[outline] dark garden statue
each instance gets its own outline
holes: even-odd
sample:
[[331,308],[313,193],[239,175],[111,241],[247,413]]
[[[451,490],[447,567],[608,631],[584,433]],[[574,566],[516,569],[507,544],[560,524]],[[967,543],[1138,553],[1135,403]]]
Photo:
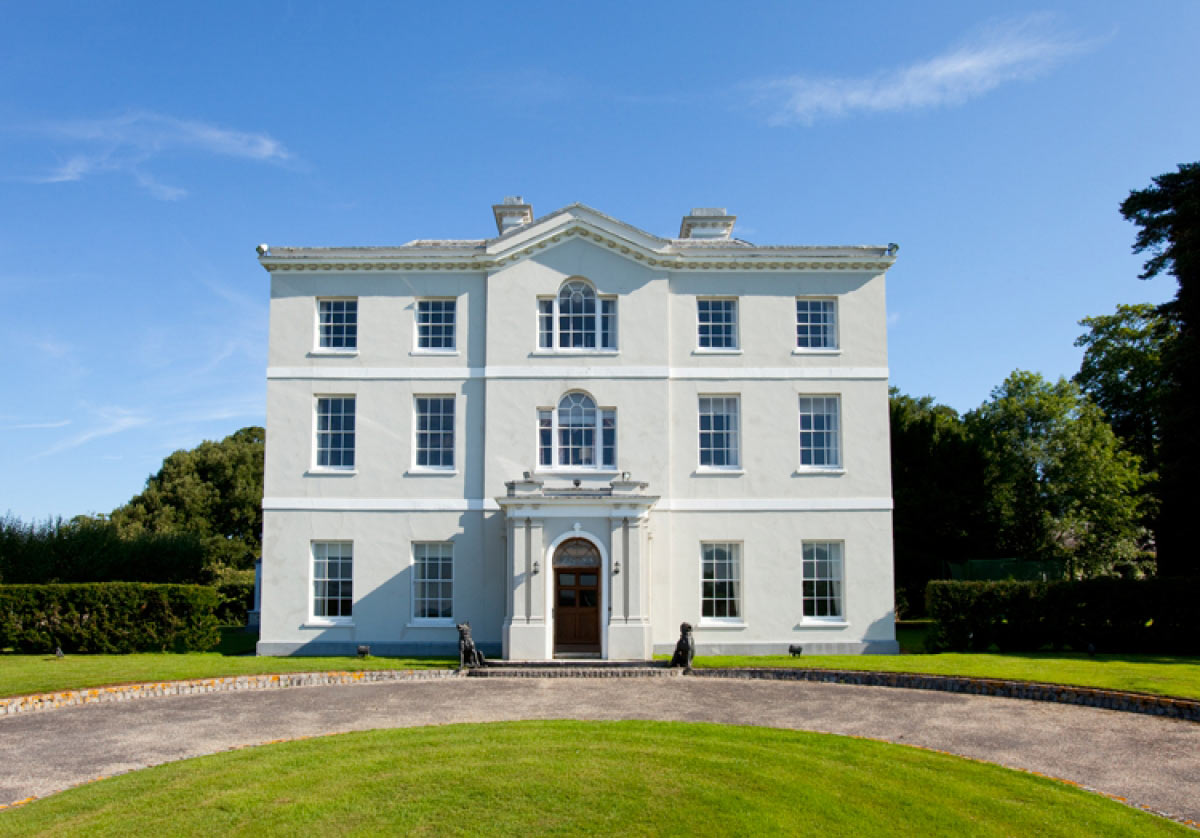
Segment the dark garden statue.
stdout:
[[476,648],[473,640],[469,622],[457,624],[459,635],[460,668],[478,668],[484,666],[486,662],[483,653]]
[[670,665],[671,669],[681,667],[690,669],[694,657],[695,647],[693,636],[693,628],[690,623],[684,622],[680,624],[680,637],[678,641]]

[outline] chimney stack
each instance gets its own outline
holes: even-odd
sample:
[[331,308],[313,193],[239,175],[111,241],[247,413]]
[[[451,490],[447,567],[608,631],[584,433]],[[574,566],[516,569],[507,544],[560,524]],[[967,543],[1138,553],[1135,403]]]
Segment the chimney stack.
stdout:
[[503,235],[514,228],[530,223],[533,219],[532,206],[524,202],[520,196],[506,196],[501,204],[493,205],[493,211],[499,235]]
[[725,208],[693,208],[689,214],[683,217],[679,234],[679,239],[696,239],[719,240],[730,238],[737,216],[728,215]]

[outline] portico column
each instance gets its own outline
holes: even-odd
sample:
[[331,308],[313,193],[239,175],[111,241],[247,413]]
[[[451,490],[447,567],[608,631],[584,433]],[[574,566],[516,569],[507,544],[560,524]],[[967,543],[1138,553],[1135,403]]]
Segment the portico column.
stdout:
[[537,660],[546,658],[545,579],[549,569],[545,567],[542,520],[530,509],[511,508],[506,511],[506,519],[509,536],[508,542],[506,618],[503,628],[503,654],[506,659],[521,660]]
[[615,659],[648,659],[651,655],[651,642],[648,605],[649,579],[645,547],[645,519],[638,508],[624,509],[618,508],[613,510],[611,521],[611,545],[612,565],[610,569],[611,601],[612,607],[609,628],[608,655]]

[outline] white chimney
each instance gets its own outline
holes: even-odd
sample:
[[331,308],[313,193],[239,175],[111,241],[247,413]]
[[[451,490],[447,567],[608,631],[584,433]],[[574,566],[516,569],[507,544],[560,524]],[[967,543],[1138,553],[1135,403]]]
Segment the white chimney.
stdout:
[[679,239],[729,239],[737,216],[728,215],[725,208],[693,208],[689,214],[683,217],[679,234]]
[[501,203],[492,207],[499,235],[503,235],[510,230],[528,223],[533,220],[532,206],[524,202],[520,196],[506,196]]

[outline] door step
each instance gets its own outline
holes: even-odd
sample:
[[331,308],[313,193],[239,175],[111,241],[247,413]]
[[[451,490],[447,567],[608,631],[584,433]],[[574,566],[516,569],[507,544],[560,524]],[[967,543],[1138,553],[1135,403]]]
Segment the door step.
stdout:
[[489,661],[485,667],[467,670],[468,677],[552,678],[559,677],[594,678],[637,677],[670,677],[681,674],[682,670],[669,668],[664,661],[621,661],[599,660],[557,659],[546,661]]

